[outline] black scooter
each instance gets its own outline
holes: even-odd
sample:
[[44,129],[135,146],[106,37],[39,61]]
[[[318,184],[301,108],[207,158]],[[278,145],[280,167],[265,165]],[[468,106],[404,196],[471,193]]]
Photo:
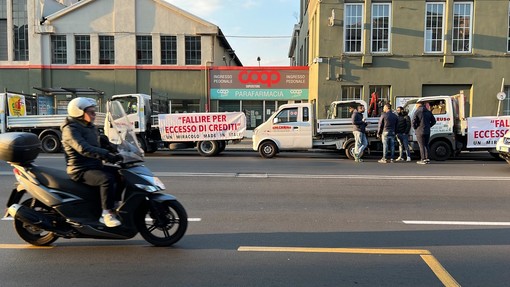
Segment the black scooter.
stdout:
[[[119,172],[125,180],[126,187],[121,205],[117,210],[122,226],[110,228],[99,222],[101,212],[99,190],[93,187],[70,180],[65,171],[52,168],[39,166],[33,163],[39,152],[41,143],[35,134],[27,133],[7,133],[0,136],[0,159],[7,161],[12,167],[18,186],[13,190],[7,203],[8,214],[14,218],[14,227],[20,237],[30,244],[40,246],[49,245],[60,237],[65,238],[128,239],[139,233],[148,242],[156,246],[171,246],[184,236],[188,224],[186,211],[174,196],[159,192],[165,189],[162,182],[146,167],[138,163],[143,160],[143,153],[136,141],[136,136],[126,127],[130,127],[121,105],[115,101],[109,103],[108,117],[111,127],[116,129],[118,137],[113,139],[124,159],[119,165]],[[118,115],[114,119],[112,115]]]

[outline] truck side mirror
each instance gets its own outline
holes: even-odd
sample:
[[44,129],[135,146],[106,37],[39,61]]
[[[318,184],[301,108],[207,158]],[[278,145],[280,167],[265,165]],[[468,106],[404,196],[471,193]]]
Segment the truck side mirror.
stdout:
[[273,122],[274,124],[278,124],[280,121],[278,117],[274,117],[276,118],[273,118]]

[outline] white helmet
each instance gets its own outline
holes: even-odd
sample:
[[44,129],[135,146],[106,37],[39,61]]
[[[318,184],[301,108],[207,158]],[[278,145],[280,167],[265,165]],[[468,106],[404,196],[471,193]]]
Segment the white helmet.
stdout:
[[95,100],[91,98],[79,97],[77,97],[70,101],[67,108],[69,116],[77,118],[80,117],[84,115],[84,110],[89,107],[95,106],[97,105]]

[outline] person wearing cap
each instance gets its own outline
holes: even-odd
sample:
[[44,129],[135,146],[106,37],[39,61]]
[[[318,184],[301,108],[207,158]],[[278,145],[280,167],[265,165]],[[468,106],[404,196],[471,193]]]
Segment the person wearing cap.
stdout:
[[117,193],[118,171],[113,167],[104,165],[102,161],[106,161],[114,163],[122,160],[122,156],[114,153],[114,150],[101,147],[100,136],[98,130],[94,124],[96,113],[96,100],[89,98],[79,97],[70,101],[67,108],[69,115],[61,127],[63,148],[65,153],[66,167],[66,171],[72,180],[90,185],[99,187],[101,199],[101,203],[103,211],[99,221],[109,227],[115,227],[122,224],[115,214],[114,208],[116,200],[120,200],[120,193]]

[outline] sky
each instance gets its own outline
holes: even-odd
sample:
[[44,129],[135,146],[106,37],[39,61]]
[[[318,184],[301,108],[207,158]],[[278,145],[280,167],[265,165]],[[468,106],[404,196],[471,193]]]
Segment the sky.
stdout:
[[260,57],[260,66],[289,66],[288,54],[294,26],[299,20],[300,0],[165,0],[170,3],[219,27],[222,31],[230,45],[244,66],[258,66],[257,57]]

